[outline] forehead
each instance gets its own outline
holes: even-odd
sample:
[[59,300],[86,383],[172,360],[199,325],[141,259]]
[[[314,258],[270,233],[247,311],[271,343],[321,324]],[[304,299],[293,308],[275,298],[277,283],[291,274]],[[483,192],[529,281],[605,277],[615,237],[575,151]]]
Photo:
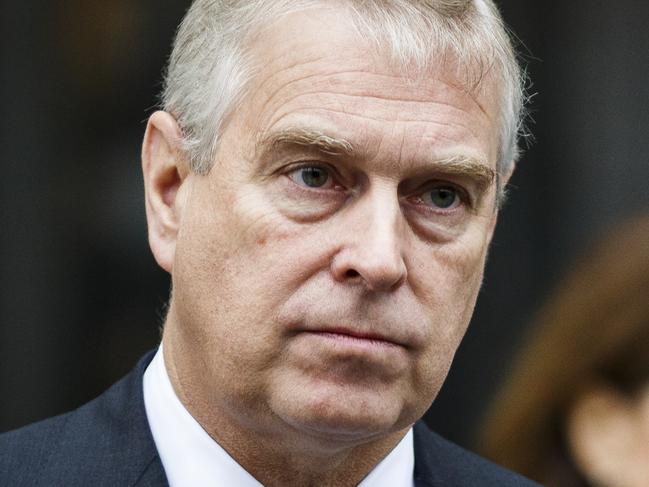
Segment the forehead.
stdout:
[[244,104],[250,119],[254,119],[258,135],[298,124],[315,125],[337,136],[360,138],[368,148],[383,142],[385,129],[395,129],[397,125],[407,125],[408,137],[418,137],[419,144],[434,145],[441,131],[446,141],[472,139],[489,161],[495,161],[498,124],[496,86],[486,81],[474,93],[455,75],[458,71],[450,59],[432,59],[425,72],[406,62],[397,64],[389,53],[380,50],[360,33],[344,8],[319,7],[289,14],[268,25],[250,41],[250,52],[258,69],[250,85]]

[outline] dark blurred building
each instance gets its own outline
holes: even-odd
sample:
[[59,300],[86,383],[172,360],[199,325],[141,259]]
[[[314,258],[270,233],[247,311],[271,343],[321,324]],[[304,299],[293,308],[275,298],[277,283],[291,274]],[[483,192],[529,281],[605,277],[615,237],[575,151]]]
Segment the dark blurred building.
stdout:
[[[140,144],[147,116],[155,105],[162,71],[175,29],[189,1],[117,0],[0,1],[1,47],[2,150],[0,184],[0,432],[69,409],[89,400],[131,368],[141,353],[155,345],[169,285],[166,274],[158,269],[148,249],[139,158]],[[537,140],[522,160],[511,184],[509,203],[501,213],[476,314],[445,386],[427,417],[435,429],[464,445],[507,365],[529,319],[553,283],[584,244],[620,218],[649,208],[649,29],[649,3],[629,0],[554,2],[505,0],[498,2],[510,26],[522,41],[521,46],[532,82],[532,130]]]

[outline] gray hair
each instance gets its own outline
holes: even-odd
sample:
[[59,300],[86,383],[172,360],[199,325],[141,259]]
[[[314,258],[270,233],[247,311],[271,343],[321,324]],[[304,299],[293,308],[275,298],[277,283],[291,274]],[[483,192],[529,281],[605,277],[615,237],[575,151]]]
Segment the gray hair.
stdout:
[[[496,173],[501,177],[509,172],[519,157],[518,138],[523,129],[524,93],[525,81],[509,36],[497,8],[492,0],[338,0],[339,4],[349,7],[350,15],[357,30],[383,50],[387,47],[393,61],[424,71],[433,58],[450,60],[466,81],[468,90],[477,90],[488,76],[501,87],[500,141]],[[324,0],[194,0],[179,27],[166,74],[162,98],[163,108],[175,116],[183,134],[182,143],[194,172],[207,174],[214,163],[220,135],[227,118],[244,96],[247,83],[253,75],[254,68],[245,49],[245,40],[274,19],[295,11],[325,4]]]

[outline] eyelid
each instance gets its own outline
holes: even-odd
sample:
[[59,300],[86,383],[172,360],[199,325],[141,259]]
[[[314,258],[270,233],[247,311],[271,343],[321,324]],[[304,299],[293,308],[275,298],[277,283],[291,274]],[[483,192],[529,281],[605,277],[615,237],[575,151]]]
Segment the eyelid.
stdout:
[[411,191],[409,196],[406,198],[419,197],[425,193],[437,188],[450,188],[457,192],[461,202],[469,209],[473,209],[475,205],[474,197],[471,195],[470,191],[461,185],[452,181],[439,179],[437,180],[430,180],[418,186],[415,190]]
[[283,167],[280,171],[284,174],[289,174],[293,172],[297,171],[301,169],[307,169],[313,167],[327,171],[331,177],[337,181],[343,179],[339,171],[335,167],[328,163],[314,160],[315,161],[302,161],[293,163]]
[[327,190],[337,187],[345,187],[345,185],[342,181],[343,179],[337,169],[330,164],[320,161],[314,160],[312,161],[302,161],[287,165],[281,169],[281,173],[291,179],[289,175],[301,169],[316,168],[323,169],[327,171],[332,179],[332,187],[320,188],[307,188],[311,190]]

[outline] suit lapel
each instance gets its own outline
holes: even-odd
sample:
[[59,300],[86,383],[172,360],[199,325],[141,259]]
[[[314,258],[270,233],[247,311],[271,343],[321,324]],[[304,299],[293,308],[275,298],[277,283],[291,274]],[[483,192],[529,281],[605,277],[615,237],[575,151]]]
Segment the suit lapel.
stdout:
[[421,420],[414,424],[413,433],[413,438],[415,457],[414,482],[415,487],[442,487],[441,481],[438,478],[435,466],[435,457],[433,449],[434,444],[430,436],[431,434],[427,427]]
[[156,455],[147,466],[140,477],[133,485],[135,487],[152,487],[167,486],[168,484],[167,478],[159,457],[156,453]]

